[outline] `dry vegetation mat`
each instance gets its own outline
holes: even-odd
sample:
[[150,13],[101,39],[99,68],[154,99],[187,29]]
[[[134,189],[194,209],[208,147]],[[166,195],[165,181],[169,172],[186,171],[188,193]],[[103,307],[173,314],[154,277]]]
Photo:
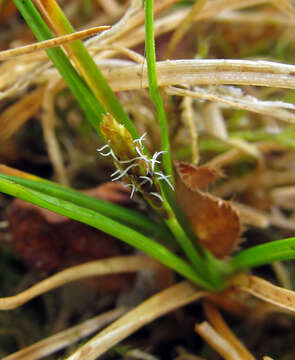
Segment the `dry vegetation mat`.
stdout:
[[58,3],[54,0],[1,0],[0,5],[0,189],[1,193],[0,250],[1,283],[0,290],[0,355],[5,360],[41,359],[94,360],[103,355],[107,358],[225,360],[294,359],[295,307],[294,276],[295,236],[295,47],[292,35],[295,22],[295,3],[290,0],[129,0],[65,0]]

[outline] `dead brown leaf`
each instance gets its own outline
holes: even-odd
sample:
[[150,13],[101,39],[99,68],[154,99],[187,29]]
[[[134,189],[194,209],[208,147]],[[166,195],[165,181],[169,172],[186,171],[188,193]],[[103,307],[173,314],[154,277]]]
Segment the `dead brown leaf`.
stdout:
[[241,233],[241,228],[239,218],[237,213],[233,208],[230,202],[221,199],[204,192],[200,191],[200,188],[205,186],[216,179],[220,174],[217,169],[206,167],[199,167],[178,161],[175,165],[177,171],[176,184],[176,197],[190,224],[197,236],[201,244],[214,254],[217,258],[223,258],[230,254],[235,248],[239,237]]

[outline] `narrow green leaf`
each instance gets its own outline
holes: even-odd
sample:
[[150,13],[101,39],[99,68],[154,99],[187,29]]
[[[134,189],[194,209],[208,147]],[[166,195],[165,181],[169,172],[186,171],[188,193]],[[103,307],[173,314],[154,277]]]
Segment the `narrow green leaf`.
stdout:
[[[122,106],[106,80],[81,40],[77,40],[70,43],[65,46],[66,51],[68,52],[68,56],[73,60],[82,76],[97,99],[106,111],[113,115],[114,118],[128,129],[134,139],[139,137],[138,136],[137,130]],[[58,35],[63,35],[75,32],[75,30],[55,0],[40,0],[35,1],[42,15],[50,19],[50,22],[58,32]]]
[[[67,84],[89,120],[97,132],[100,133],[99,128],[99,123],[101,116],[105,111],[97,100],[84,81],[79,75],[61,48],[54,48],[46,50],[49,57]],[[14,0],[15,4],[39,41],[45,40],[53,38],[52,34],[45,23],[42,19],[30,0]]]
[[212,290],[211,285],[201,278],[191,266],[168,250],[163,246],[157,243],[138,232],[90,209],[79,206],[68,201],[59,199],[25,187],[6,179],[0,178],[0,191],[7,194],[24,200],[32,203],[91,226],[119,239],[151,256],[163,264],[169,267],[201,287]]
[[147,217],[131,209],[119,206],[113,203],[92,197],[70,188],[68,188],[53,182],[39,178],[41,181],[35,181],[8,175],[0,174],[0,178],[10,180],[18,184],[25,186],[29,188],[60,199],[66,200],[83,207],[94,210],[105,216],[109,217],[123,223],[134,227],[148,234],[150,234],[158,238],[167,240],[171,238],[171,234],[166,227],[160,225],[154,222]]
[[271,263],[275,261],[282,261],[286,260],[295,259],[295,237],[274,241],[264,244],[252,247],[252,248],[243,251],[231,259],[230,264],[229,264],[233,272],[263,265]]
[[166,174],[171,176],[172,183],[174,183],[173,178],[173,170],[171,158],[171,153],[167,121],[163,102],[158,86],[156,67],[155,43],[154,36],[154,10],[153,6],[154,0],[145,0],[145,46],[147,65],[148,74],[149,90],[151,98],[156,108],[159,122],[161,129],[162,151],[166,151],[163,155],[163,166]]

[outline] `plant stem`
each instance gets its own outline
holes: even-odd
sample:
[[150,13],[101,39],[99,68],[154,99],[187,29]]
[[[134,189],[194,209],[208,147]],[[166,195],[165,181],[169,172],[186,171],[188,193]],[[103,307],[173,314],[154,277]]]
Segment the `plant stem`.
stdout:
[[[67,83],[70,89],[91,123],[97,132],[100,133],[99,126],[99,120],[105,111],[89,89],[85,82],[81,78],[61,48],[58,47],[46,50],[49,57],[63,78]],[[33,5],[30,0],[13,0],[16,6],[30,27],[36,37],[40,41],[53,38],[52,34],[46,25]]]
[[149,88],[150,95],[153,102],[156,108],[161,130],[161,134],[162,146],[161,150],[166,152],[163,155],[163,165],[166,175],[170,175],[172,183],[174,183],[173,169],[172,165],[171,156],[171,152],[167,122],[166,116],[164,108],[163,101],[159,91],[157,78],[156,67],[155,43],[154,38],[154,19],[153,0],[146,0],[145,3],[145,48],[146,53],[147,65]]
[[89,225],[119,239],[151,256],[163,264],[169,267],[201,287],[210,290],[214,290],[210,284],[199,276],[191,266],[168,250],[163,246],[157,243],[138,232],[94,211],[74,204],[64,200],[58,199],[34,190],[28,189],[23,186],[16,184],[10,180],[4,179],[0,179],[0,191],[32,203],[73,219]]
[[[105,110],[113,115],[113,116],[119,123],[124,124],[131,134],[134,139],[139,136],[135,127],[124,110],[118,99],[107,82],[91,56],[88,52],[82,41],[78,40],[64,46],[69,56],[74,62],[82,76],[97,99],[102,105]],[[36,5],[43,16],[52,27],[54,31],[58,35],[65,35],[75,32],[75,30],[70,23],[55,0],[35,0]]]
[[295,259],[295,237],[274,241],[264,244],[252,247],[248,249],[241,252],[237,255],[232,258],[229,264],[232,273],[237,271],[246,269],[267,264],[276,261],[281,261],[286,260]]
[[0,174],[0,178],[10,180],[16,183],[59,199],[66,200],[78,205],[98,212],[103,215],[111,218],[120,222],[134,227],[148,234],[151,234],[157,238],[167,240],[171,238],[171,234],[167,228],[154,222],[147,217],[131,209],[123,207],[113,203],[89,196],[78,191],[41,178],[35,177],[35,181],[14,176]]
[[200,272],[204,266],[204,263],[202,258],[199,254],[195,247],[193,245],[191,241],[185,233],[175,217],[174,215],[167,220],[166,219],[166,223],[175,237],[175,238],[186,255],[191,262],[192,265]]

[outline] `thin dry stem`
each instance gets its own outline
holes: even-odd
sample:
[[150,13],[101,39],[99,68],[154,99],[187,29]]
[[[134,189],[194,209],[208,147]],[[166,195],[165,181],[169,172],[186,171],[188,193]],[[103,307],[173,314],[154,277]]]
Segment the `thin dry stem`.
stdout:
[[[29,66],[26,64],[19,65],[13,60],[7,63],[8,66],[0,66],[0,100],[13,96],[20,94],[23,91],[27,89],[31,85],[40,85],[40,83],[36,82],[39,76],[43,75],[45,71],[50,67],[50,62],[45,63],[37,64],[32,61]],[[45,83],[48,81],[46,79]]]
[[[252,173],[241,178],[237,178],[229,179],[228,181],[214,189],[213,193],[217,196],[222,197],[227,197],[234,193],[240,193],[242,192],[257,180],[257,173]],[[270,170],[264,170],[264,172],[259,175],[260,184],[266,188],[291,184],[295,182],[295,174],[292,172],[282,170],[280,173]],[[231,164],[240,158],[240,156],[235,156],[239,153],[235,150],[224,153],[228,155],[228,157],[224,157],[223,162],[220,156],[215,157],[220,161],[214,161],[214,159],[206,164],[207,165],[220,167]],[[270,149],[279,150],[277,151],[284,150],[284,148],[271,146]],[[257,144],[260,150],[262,150],[261,144]],[[263,142],[263,146],[265,145]]]
[[135,51],[122,46],[116,45],[100,45],[96,46],[93,46],[90,51],[95,53],[99,51],[106,50],[114,50],[121,54],[126,56],[130,59],[136,63],[143,64],[145,60],[145,58],[140,54],[136,52]]
[[295,186],[285,186],[287,187],[282,187],[274,189],[271,192],[271,196],[275,204],[280,207],[287,210],[295,211]]
[[225,11],[218,15],[215,19],[216,22],[221,23],[225,23],[232,24],[237,23],[242,24],[249,23],[247,24],[258,25],[269,24],[269,23],[281,26],[282,27],[291,27],[291,28],[295,26],[293,19],[289,17],[288,18],[284,15],[276,13],[265,12],[261,12],[255,13],[252,11]]
[[126,310],[121,307],[104,313],[90,319],[78,325],[74,326],[42,340],[16,352],[3,358],[2,360],[36,360],[52,354],[84,338],[90,335],[104,326],[110,322],[114,320],[123,314]]
[[170,58],[175,49],[181,40],[189,29],[194,19],[201,11],[206,3],[207,0],[196,0],[194,5],[190,8],[190,10],[186,16],[183,19],[173,34],[168,45],[168,47],[163,59],[167,59]]
[[272,263],[272,267],[281,286],[287,289],[290,289],[290,291],[293,287],[292,280],[288,269],[285,265],[284,263],[278,261]]
[[274,1],[273,4],[275,6],[280,10],[288,17],[289,17],[294,20],[295,14],[295,10],[293,4],[288,0],[282,0],[278,1]]
[[272,209],[272,213],[269,216],[270,225],[271,224],[279,228],[291,231],[295,231],[295,219],[290,219],[284,216],[282,212],[277,208],[273,207]]
[[[212,18],[215,19],[219,14],[223,13],[227,10],[235,10],[263,4],[272,3],[274,0],[231,0],[233,1],[225,0],[218,0],[207,2],[204,8],[194,19],[195,22],[207,20]],[[143,23],[143,14],[139,13],[137,18],[131,19],[127,28],[120,32],[125,37],[120,40],[120,34],[116,37],[119,43],[124,42],[126,46],[132,47],[144,41],[144,27],[140,26],[136,30],[135,27]],[[177,28],[183,19],[187,16],[189,9],[185,9],[183,10],[179,10],[162,17],[155,21],[155,32],[157,36],[170,32]],[[170,1],[162,1],[163,7],[161,11],[165,8],[166,2],[168,6]],[[170,4],[176,2],[175,0],[170,2]],[[157,7],[155,5],[155,12],[157,11]],[[127,34],[131,34],[132,29],[132,36]],[[161,4],[159,4],[160,9]]]
[[195,329],[196,332],[213,348],[226,360],[244,360],[238,353],[235,348],[216,331],[208,322],[205,321],[200,324],[196,324]]
[[192,158],[191,160],[193,164],[198,164],[199,160],[198,143],[198,136],[197,127],[195,121],[195,116],[193,108],[193,102],[191,97],[185,96],[182,101],[181,104],[182,112],[181,114],[184,122],[189,131],[191,139],[191,148]]
[[[295,89],[295,66],[260,60],[256,61],[252,60],[229,60],[218,59],[214,60],[169,60],[157,62],[157,70],[159,86],[179,85],[212,85],[221,84],[262,86],[284,88]],[[113,64],[100,61],[99,63],[107,79],[115,91],[134,90],[148,87],[146,66],[120,63]]]
[[[240,203],[235,202],[231,204],[237,212],[239,216],[241,223],[248,226],[252,226],[260,228],[266,228],[268,227],[270,223],[267,215],[261,211],[247,205]],[[238,180],[242,181],[241,179]]]
[[104,330],[89,341],[74,353],[66,359],[69,360],[93,360],[105,352],[110,348],[143,326],[157,318],[174,310],[197,300],[206,295],[206,292],[201,291],[188,282],[181,282],[153,296],[129,312]]
[[85,278],[110,274],[133,272],[144,269],[157,270],[160,265],[153,259],[143,256],[122,256],[108,259],[89,262],[84,264],[72,267],[58,273],[42,281],[30,288],[16,295],[4,298],[0,298],[0,310],[9,310],[14,309],[20,306],[34,298],[53,289],[68,283]]
[[[232,164],[237,161],[244,156],[245,152],[238,149],[231,149],[226,152],[218,155],[211,160],[206,163],[207,166],[220,167],[226,166]],[[291,183],[295,181],[295,175],[289,172],[282,172],[278,173],[273,171],[265,171],[261,176],[265,178],[265,186],[271,186],[270,184],[271,182],[272,186],[281,184],[282,185]],[[280,144],[273,142],[259,142],[255,143],[250,144],[256,147],[262,153],[267,153],[271,151],[279,151],[286,150],[286,147]],[[218,192],[219,196],[227,196],[225,195],[220,195],[226,193],[231,192],[230,189],[233,184],[230,182],[234,182],[233,191],[238,188],[241,189],[245,189],[246,182],[241,182],[240,179],[233,179],[228,181],[224,186],[227,190]],[[248,178],[251,179],[253,175],[249,175]]]
[[52,39],[36,43],[13,49],[2,51],[0,53],[0,61],[7,60],[21,55],[25,55],[59,46],[70,42],[76,40],[83,39],[94,35],[100,32],[107,30],[111,28],[111,26],[99,26],[101,27],[96,27],[76,32],[75,33],[62,36]]
[[228,134],[226,125],[223,116],[219,107],[217,103],[214,103],[210,102],[204,106],[203,115],[203,123],[207,131],[210,135],[215,137],[221,140],[222,141],[224,141],[228,139]]
[[234,334],[227,325],[221,315],[217,309],[213,304],[208,301],[204,301],[204,307],[205,313],[208,319],[218,333],[226,340],[232,345],[239,354],[243,360],[255,360],[254,356],[250,353]]
[[155,356],[150,354],[147,352],[137,349],[131,349],[133,350],[128,350],[125,356],[128,358],[139,360],[159,360],[159,358]]
[[205,88],[196,87],[192,90],[178,88],[170,86],[166,88],[166,93],[170,95],[189,96],[199,99],[219,102],[233,108],[240,109],[274,117],[280,120],[295,124],[295,114],[285,109],[295,110],[295,106],[292,104],[279,101],[262,101],[252,96],[243,93],[242,90],[236,87],[224,86]]
[[69,185],[69,182],[64,164],[61,151],[56,137],[55,130],[56,119],[54,107],[54,102],[55,92],[53,88],[55,84],[54,83],[53,87],[49,85],[46,89],[43,98],[41,121],[43,132],[48,154],[50,159],[59,182],[64,185]]
[[114,0],[107,0],[109,1],[101,0],[96,0],[98,3],[108,15],[113,15],[119,13],[120,13],[121,9],[117,2]]
[[183,348],[179,348],[178,351],[180,353],[176,358],[175,356],[174,360],[206,360],[205,358],[197,356],[197,355],[189,353],[184,349]]
[[[109,45],[116,40],[116,46],[130,47],[137,45],[144,41],[144,27],[139,28],[132,32],[132,36],[128,34],[134,24],[137,26],[143,21],[143,15],[142,11],[138,12],[138,7],[134,11],[129,14],[128,21],[124,21],[120,26],[115,25],[113,28],[98,36],[86,43],[91,51],[91,45],[98,45],[98,43],[107,41]],[[212,68],[210,74],[206,74],[200,78],[200,82],[192,77],[192,84],[214,84],[218,83],[241,84],[247,84],[284,87],[285,79],[281,76],[276,76],[272,69],[269,69],[269,77],[261,74],[259,77],[244,72],[236,74],[229,73],[216,75]],[[244,1],[240,0],[229,1],[227,0],[216,0],[206,4],[203,10],[195,19],[195,21],[216,17],[219,13],[223,13],[227,10],[231,10],[242,9],[251,6],[269,3],[273,3],[271,1],[253,0]],[[155,25],[155,29],[157,36],[165,32],[170,31],[178,26],[180,21],[186,16],[188,10],[178,10],[173,14],[169,14],[156,21]],[[123,75],[114,73],[115,77],[119,76],[125,84],[112,84],[115,91],[140,88],[147,85],[146,81],[137,80],[137,85],[129,82],[133,75],[129,74]],[[161,75],[161,85],[173,85],[186,83],[186,77],[186,73],[183,69],[175,68],[175,71],[171,70],[172,81],[168,82]],[[18,85],[12,89],[8,90],[1,96],[4,97],[14,95],[24,88]],[[156,5],[156,11],[161,11],[176,1],[164,1]],[[99,58],[113,56],[117,52],[111,51],[99,53]],[[175,81],[172,76],[176,73],[183,74],[183,80]],[[9,84],[14,84],[17,78],[22,84],[24,81],[14,75]],[[28,86],[35,81],[30,77],[30,81],[25,80],[25,86]],[[286,87],[294,87],[294,80],[286,83]],[[133,74],[141,74],[140,70],[132,69]],[[0,74],[0,83],[8,85],[7,80],[3,82]],[[22,66],[30,73],[28,66],[26,63]],[[169,28],[164,27],[163,18],[169,26]],[[48,81],[46,75],[41,81]],[[49,79],[53,74],[53,72],[49,72]],[[15,72],[12,68],[10,73],[14,74]],[[277,81],[277,77],[281,78],[281,81]],[[9,66],[16,67],[14,63]],[[247,77],[249,81],[242,79]],[[290,76],[286,79],[292,80]],[[177,19],[174,18],[176,13]],[[191,75],[187,75],[189,79]],[[207,82],[204,78],[208,78]],[[243,80],[239,82],[239,78]],[[126,31],[121,31],[126,28]]]
[[265,280],[261,278],[254,276],[246,274],[240,274],[235,276],[231,279],[230,284],[244,292],[248,293],[267,302],[275,305],[293,312],[295,311],[295,292],[293,291],[276,286]]
[[224,140],[224,143],[236,148],[246,155],[249,155],[254,158],[259,162],[260,162],[259,166],[264,166],[263,159],[260,152],[259,151],[256,146],[249,143],[241,139],[232,138],[228,138]]
[[137,26],[134,21],[138,14],[141,13],[141,17],[142,15],[144,20],[144,17],[142,7],[142,0],[131,0],[129,7],[124,14],[116,24],[112,28],[112,29],[105,33],[94,37],[85,42],[85,45],[88,47],[96,43],[104,44],[104,45],[113,43],[115,40],[117,42],[118,37],[122,36],[127,32],[132,30],[133,26]]
[[[271,3],[275,0],[217,0],[213,1],[207,2],[201,12],[197,13],[194,17],[194,21],[205,20],[217,16],[218,14],[227,10],[232,10],[241,9],[257,5]],[[164,16],[155,21],[155,33],[158,35],[171,31],[179,27],[180,24],[190,11],[190,9],[185,9],[183,10],[179,10]],[[132,41],[131,36],[128,37],[128,33],[131,34],[136,41],[141,42],[144,40],[144,28],[139,26],[144,23],[144,16],[143,11],[140,11],[130,20],[128,26],[124,29],[120,29],[115,38],[117,40],[124,36],[127,41]],[[165,10],[179,0],[164,0],[155,4],[155,15]],[[137,45],[139,43],[133,43],[129,46]],[[136,26],[138,30],[136,34]]]
[[229,138],[228,135],[226,125],[220,108],[217,103],[211,102],[204,107],[204,111],[203,122],[207,130],[208,134],[237,149],[241,151],[242,153],[247,154],[254,158],[260,162],[262,161],[261,155],[255,146],[244,141],[240,139]]

